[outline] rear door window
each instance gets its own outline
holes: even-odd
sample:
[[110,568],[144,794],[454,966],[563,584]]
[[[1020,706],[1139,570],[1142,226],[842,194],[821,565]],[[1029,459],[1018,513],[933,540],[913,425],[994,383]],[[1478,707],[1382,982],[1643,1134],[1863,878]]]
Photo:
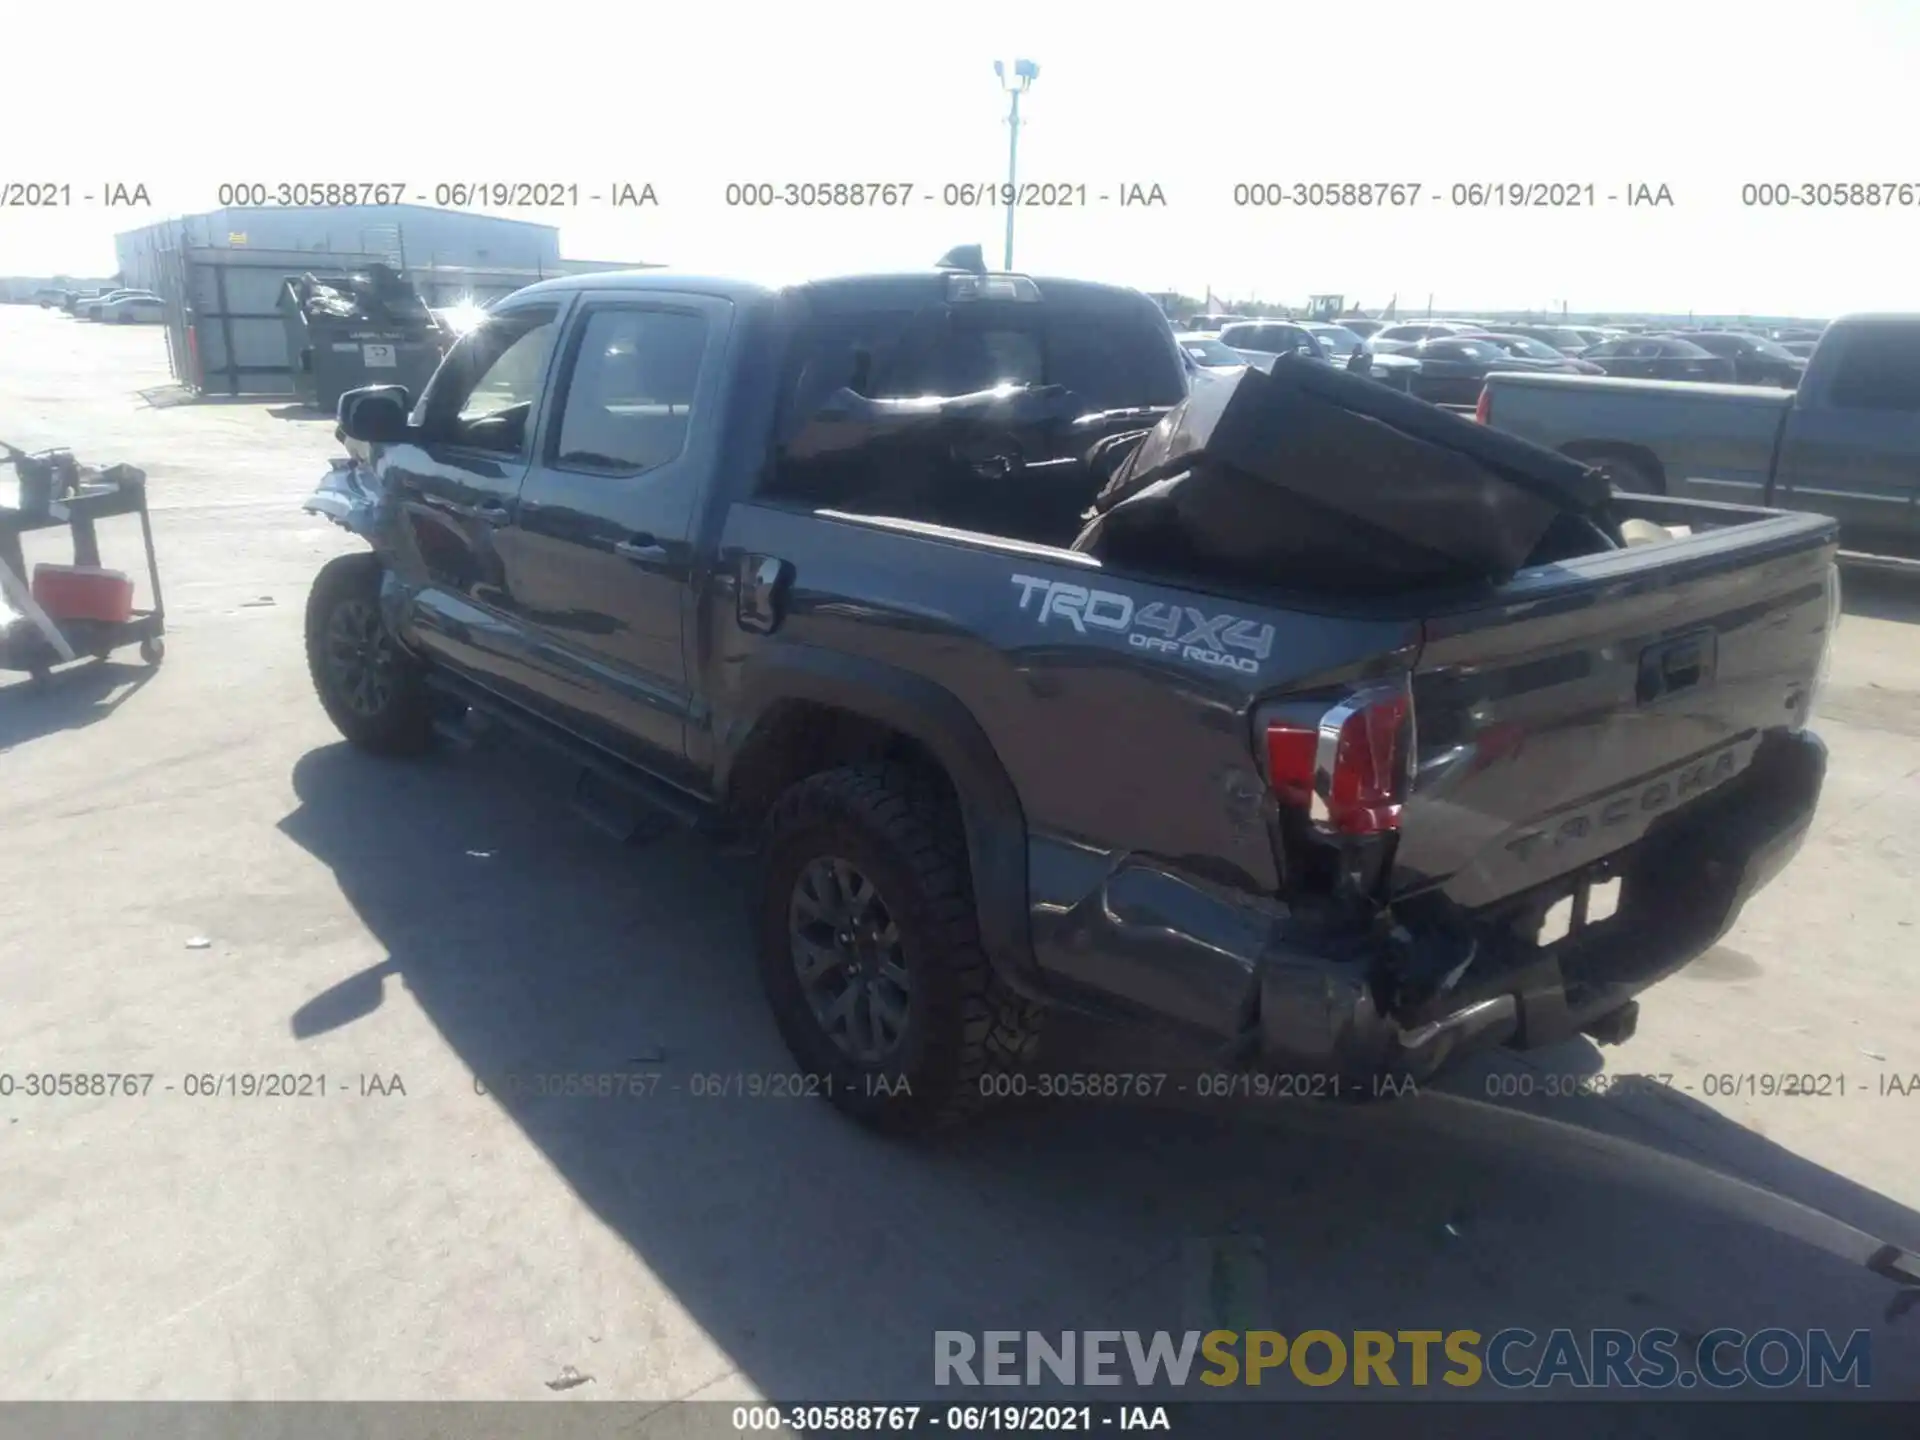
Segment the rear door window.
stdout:
[[1840,354],[1829,392],[1829,402],[1836,408],[1879,411],[1920,412],[1920,327],[1888,327],[1864,328],[1832,337],[1828,344],[1837,344]]

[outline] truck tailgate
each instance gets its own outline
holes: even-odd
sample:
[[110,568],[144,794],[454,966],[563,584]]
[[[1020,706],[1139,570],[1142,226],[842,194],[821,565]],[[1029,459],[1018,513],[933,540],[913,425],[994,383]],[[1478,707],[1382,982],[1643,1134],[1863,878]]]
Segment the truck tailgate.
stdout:
[[1413,684],[1418,756],[1391,884],[1397,901],[1436,891],[1467,911],[1478,911],[1604,860],[1641,838],[1654,824],[1742,774],[1767,731],[1803,726],[1837,608],[1836,525],[1823,517],[1754,512],[1765,517],[1669,542],[1620,550],[1523,572],[1489,599],[1430,616]]

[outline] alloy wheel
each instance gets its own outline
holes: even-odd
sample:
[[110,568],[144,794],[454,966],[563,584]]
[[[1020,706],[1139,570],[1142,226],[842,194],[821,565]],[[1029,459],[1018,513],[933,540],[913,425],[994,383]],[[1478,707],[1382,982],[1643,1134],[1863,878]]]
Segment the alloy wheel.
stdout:
[[392,699],[398,657],[376,607],[368,600],[350,599],[337,606],[328,620],[325,651],[327,666],[337,696],[353,713],[367,719],[379,715]]
[[789,905],[789,935],[793,963],[803,993],[820,1027],[842,1053],[862,1064],[878,1064],[898,1049],[906,1033],[911,995],[911,979],[901,944],[899,928],[871,879],[852,862],[826,855],[810,861],[795,879]]

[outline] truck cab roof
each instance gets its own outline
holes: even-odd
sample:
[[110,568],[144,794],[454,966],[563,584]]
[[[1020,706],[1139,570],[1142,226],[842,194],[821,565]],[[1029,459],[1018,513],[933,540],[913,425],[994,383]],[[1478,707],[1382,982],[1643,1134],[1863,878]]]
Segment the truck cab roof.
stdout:
[[[569,275],[541,281],[516,292],[516,296],[567,294],[578,291],[661,291],[712,295],[738,303],[749,303],[799,291],[830,309],[846,303],[860,308],[917,306],[944,300],[953,277],[978,273],[930,267],[924,270],[846,274],[781,282],[661,268]],[[988,281],[1016,278],[1032,281],[1043,301],[1101,299],[1134,302],[1159,313],[1159,307],[1142,293],[1127,287],[1052,276],[1017,276],[1004,272],[990,272],[978,278]]]

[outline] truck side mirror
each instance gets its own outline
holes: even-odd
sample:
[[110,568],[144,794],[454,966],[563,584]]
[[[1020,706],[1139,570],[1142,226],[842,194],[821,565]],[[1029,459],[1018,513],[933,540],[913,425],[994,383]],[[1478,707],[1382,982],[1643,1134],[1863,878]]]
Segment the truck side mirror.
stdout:
[[396,443],[405,439],[409,432],[408,416],[411,409],[411,397],[405,386],[381,385],[357,388],[341,394],[337,408],[339,429],[344,438],[365,443]]

